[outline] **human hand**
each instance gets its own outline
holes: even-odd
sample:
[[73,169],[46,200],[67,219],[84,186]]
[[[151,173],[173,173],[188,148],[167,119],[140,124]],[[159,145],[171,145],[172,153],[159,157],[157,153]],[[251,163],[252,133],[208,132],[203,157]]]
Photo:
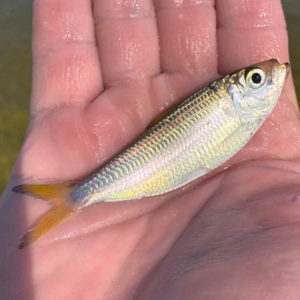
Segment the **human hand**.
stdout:
[[300,131],[296,99],[290,77],[278,106],[249,144],[226,165],[230,167],[207,179],[200,181],[195,188],[176,192],[168,196],[116,204],[101,204],[87,209],[54,229],[27,249],[17,250],[19,239],[29,225],[48,207],[43,201],[12,193],[11,188],[22,181],[54,179],[60,181],[67,181],[85,176],[135,138],[160,111],[218,76],[262,60],[274,57],[283,62],[288,60],[287,40],[284,20],[279,1],[261,1],[217,0],[215,9],[213,0],[191,1],[140,1],[93,0],[93,16],[89,0],[36,0],[34,4],[33,85],[31,112],[32,116],[26,140],[13,170],[11,181],[4,194],[0,214],[0,293],[6,299],[134,299],[285,299],[298,299],[298,271],[297,264],[299,227],[297,206],[299,202],[299,174],[298,154]]

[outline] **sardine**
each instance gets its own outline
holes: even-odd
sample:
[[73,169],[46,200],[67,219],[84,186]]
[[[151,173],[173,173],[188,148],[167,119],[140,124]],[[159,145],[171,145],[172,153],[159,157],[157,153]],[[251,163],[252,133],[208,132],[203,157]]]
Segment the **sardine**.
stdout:
[[179,188],[217,168],[238,152],[252,137],[272,111],[279,99],[289,70],[289,63],[279,64],[274,58],[251,66],[230,74],[213,82],[208,86],[197,91],[169,111],[163,118],[158,121],[130,146],[114,157],[86,178],[75,183],[49,184],[32,184],[20,185],[13,188],[14,192],[29,194],[41,199],[50,200],[53,204],[53,208],[48,211],[39,219],[33,225],[22,238],[19,248],[22,248],[40,237],[56,225],[83,208],[99,202],[111,202],[122,201],[160,195]]

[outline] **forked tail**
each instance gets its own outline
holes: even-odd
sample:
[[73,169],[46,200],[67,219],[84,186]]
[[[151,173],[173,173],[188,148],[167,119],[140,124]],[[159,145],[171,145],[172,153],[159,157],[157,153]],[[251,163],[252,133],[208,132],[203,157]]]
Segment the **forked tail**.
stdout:
[[44,214],[35,222],[33,224],[23,236],[20,243],[18,248],[21,249],[25,247],[34,241],[38,239],[47,232],[60,223],[75,213],[75,209],[72,206],[69,201],[69,197],[71,189],[72,184],[55,184],[51,185],[35,184],[31,184],[27,185],[20,185],[13,188],[14,192],[27,194],[35,196],[35,197],[49,201],[53,204],[53,207]]

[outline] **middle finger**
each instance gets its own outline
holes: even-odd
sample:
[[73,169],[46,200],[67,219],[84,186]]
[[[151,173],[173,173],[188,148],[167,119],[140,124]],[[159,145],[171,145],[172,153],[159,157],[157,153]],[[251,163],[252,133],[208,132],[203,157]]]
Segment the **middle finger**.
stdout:
[[190,75],[197,78],[199,84],[203,83],[210,74],[217,74],[217,55],[216,32],[216,15],[214,5],[214,0],[203,0],[199,1],[191,0],[186,1],[166,0],[156,0],[157,19],[161,46],[161,69],[167,73],[174,73],[186,75]]

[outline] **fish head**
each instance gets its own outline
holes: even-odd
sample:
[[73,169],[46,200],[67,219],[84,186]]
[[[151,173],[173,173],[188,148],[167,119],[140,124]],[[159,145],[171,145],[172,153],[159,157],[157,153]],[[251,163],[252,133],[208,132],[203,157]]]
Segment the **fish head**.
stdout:
[[281,64],[275,59],[271,59],[256,64],[229,75],[224,78],[227,91],[232,100],[237,113],[243,123],[250,123],[254,121],[262,121],[269,115],[277,103],[279,99],[290,68],[288,63]]

